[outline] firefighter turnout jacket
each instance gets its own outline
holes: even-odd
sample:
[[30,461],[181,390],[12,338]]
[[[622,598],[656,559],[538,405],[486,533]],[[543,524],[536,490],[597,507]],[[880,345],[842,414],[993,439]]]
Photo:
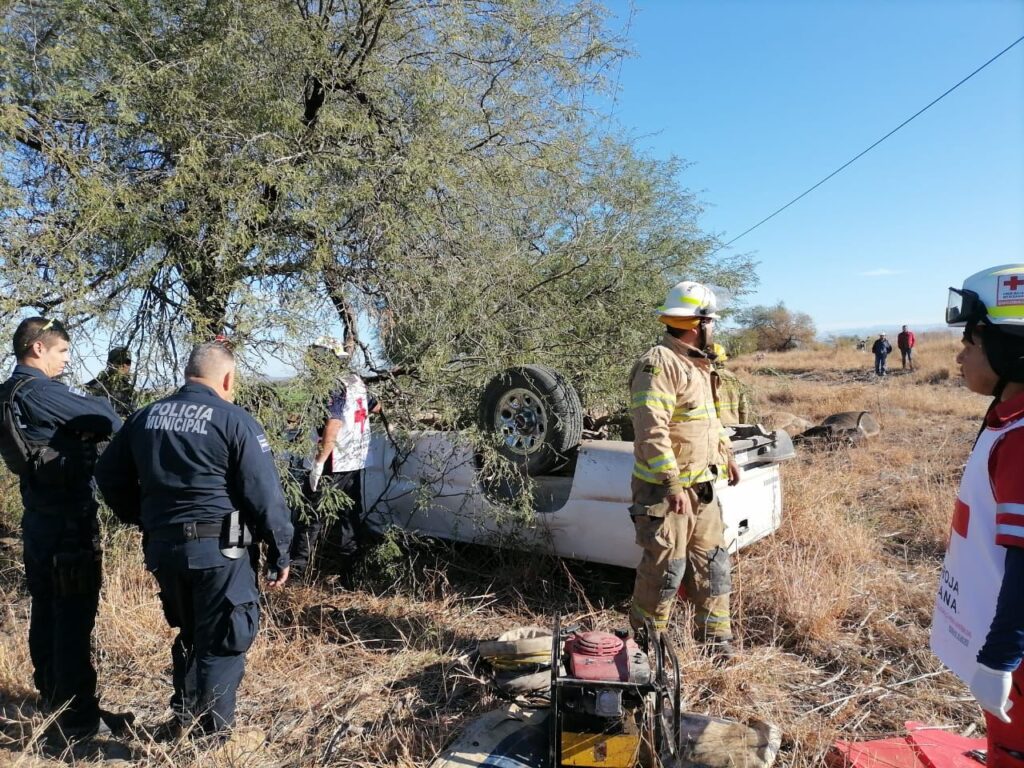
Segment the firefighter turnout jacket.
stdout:
[[724,476],[729,450],[728,437],[717,414],[711,378],[712,363],[704,353],[666,333],[659,345],[651,348],[635,363],[629,378],[632,418],[635,432],[633,477],[646,483],[667,487],[668,494],[676,494],[689,487]]
[[745,387],[735,374],[719,365],[711,376],[714,386],[716,408],[720,420],[724,426],[753,423],[753,415],[749,396]]

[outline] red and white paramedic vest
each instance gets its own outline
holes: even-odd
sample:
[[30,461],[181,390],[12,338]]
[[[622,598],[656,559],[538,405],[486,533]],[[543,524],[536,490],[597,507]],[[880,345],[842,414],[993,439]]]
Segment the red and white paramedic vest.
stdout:
[[997,543],[1000,527],[989,471],[990,456],[997,443],[1011,431],[1024,426],[1024,417],[998,427],[985,427],[968,460],[958,493],[934,610],[930,644],[933,651],[946,666],[962,680],[969,683],[977,664],[976,657],[990,630],[1005,569],[1005,547]]
[[357,374],[348,374],[342,379],[346,392],[341,421],[342,425],[337,434],[331,456],[330,471],[334,473],[359,470],[365,467],[369,451],[370,441],[369,400],[366,386]]

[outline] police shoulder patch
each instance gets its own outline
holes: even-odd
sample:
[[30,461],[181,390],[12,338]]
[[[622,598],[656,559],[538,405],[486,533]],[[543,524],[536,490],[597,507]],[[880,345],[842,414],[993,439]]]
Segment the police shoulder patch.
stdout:
[[266,453],[270,451],[271,447],[267,438],[264,433],[257,434],[257,439],[261,448],[262,452]]

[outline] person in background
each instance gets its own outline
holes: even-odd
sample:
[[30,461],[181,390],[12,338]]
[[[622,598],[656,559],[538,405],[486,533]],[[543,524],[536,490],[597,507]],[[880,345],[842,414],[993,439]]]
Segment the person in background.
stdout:
[[897,346],[901,353],[902,368],[913,370],[913,364],[912,355],[916,342],[915,334],[909,330],[907,326],[903,324],[902,329],[897,338]]
[[884,332],[879,334],[872,347],[872,351],[875,359],[875,372],[877,376],[885,376],[887,372],[886,361],[888,356],[892,351],[892,347]]
[[962,347],[956,359],[968,390],[993,398],[967,462],[956,497],[946,553],[937,590],[931,633],[931,648],[941,661],[967,685],[984,711],[988,743],[986,765],[990,768],[1024,768],[1024,609],[1024,428],[1024,263],[992,267],[967,278],[960,289],[951,288],[946,314],[947,325],[964,328]]
[[716,409],[720,420],[725,427],[740,424],[752,424],[755,420],[747,388],[732,371],[728,370],[725,365],[729,358],[724,347],[716,342],[712,347],[714,368],[712,379],[714,385]]
[[380,412],[380,404],[368,393],[365,383],[349,366],[350,357],[340,340],[325,336],[317,339],[309,348],[310,365],[333,380],[327,401],[316,451],[308,477],[306,492],[307,503],[303,510],[292,510],[295,533],[291,551],[293,575],[296,579],[306,573],[324,526],[323,500],[329,488],[346,495],[349,505],[347,515],[352,535],[358,536],[361,525],[361,475],[368,457],[371,433],[369,416]]
[[92,395],[105,398],[122,419],[127,418],[136,408],[136,396],[131,377],[132,356],[128,347],[114,347],[107,353],[107,367],[84,387]]

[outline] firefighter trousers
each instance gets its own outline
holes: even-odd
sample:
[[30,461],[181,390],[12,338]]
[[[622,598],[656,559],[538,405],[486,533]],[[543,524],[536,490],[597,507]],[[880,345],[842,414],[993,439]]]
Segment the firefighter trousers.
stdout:
[[666,488],[633,478],[633,504],[630,508],[638,545],[644,550],[638,565],[630,615],[631,624],[638,629],[648,617],[652,618],[656,629],[666,630],[679,592],[684,592],[695,608],[695,636],[702,642],[724,642],[732,639],[730,615],[731,564],[725,540],[721,508],[710,482],[685,489],[686,508],[680,513],[669,513],[666,498]]

